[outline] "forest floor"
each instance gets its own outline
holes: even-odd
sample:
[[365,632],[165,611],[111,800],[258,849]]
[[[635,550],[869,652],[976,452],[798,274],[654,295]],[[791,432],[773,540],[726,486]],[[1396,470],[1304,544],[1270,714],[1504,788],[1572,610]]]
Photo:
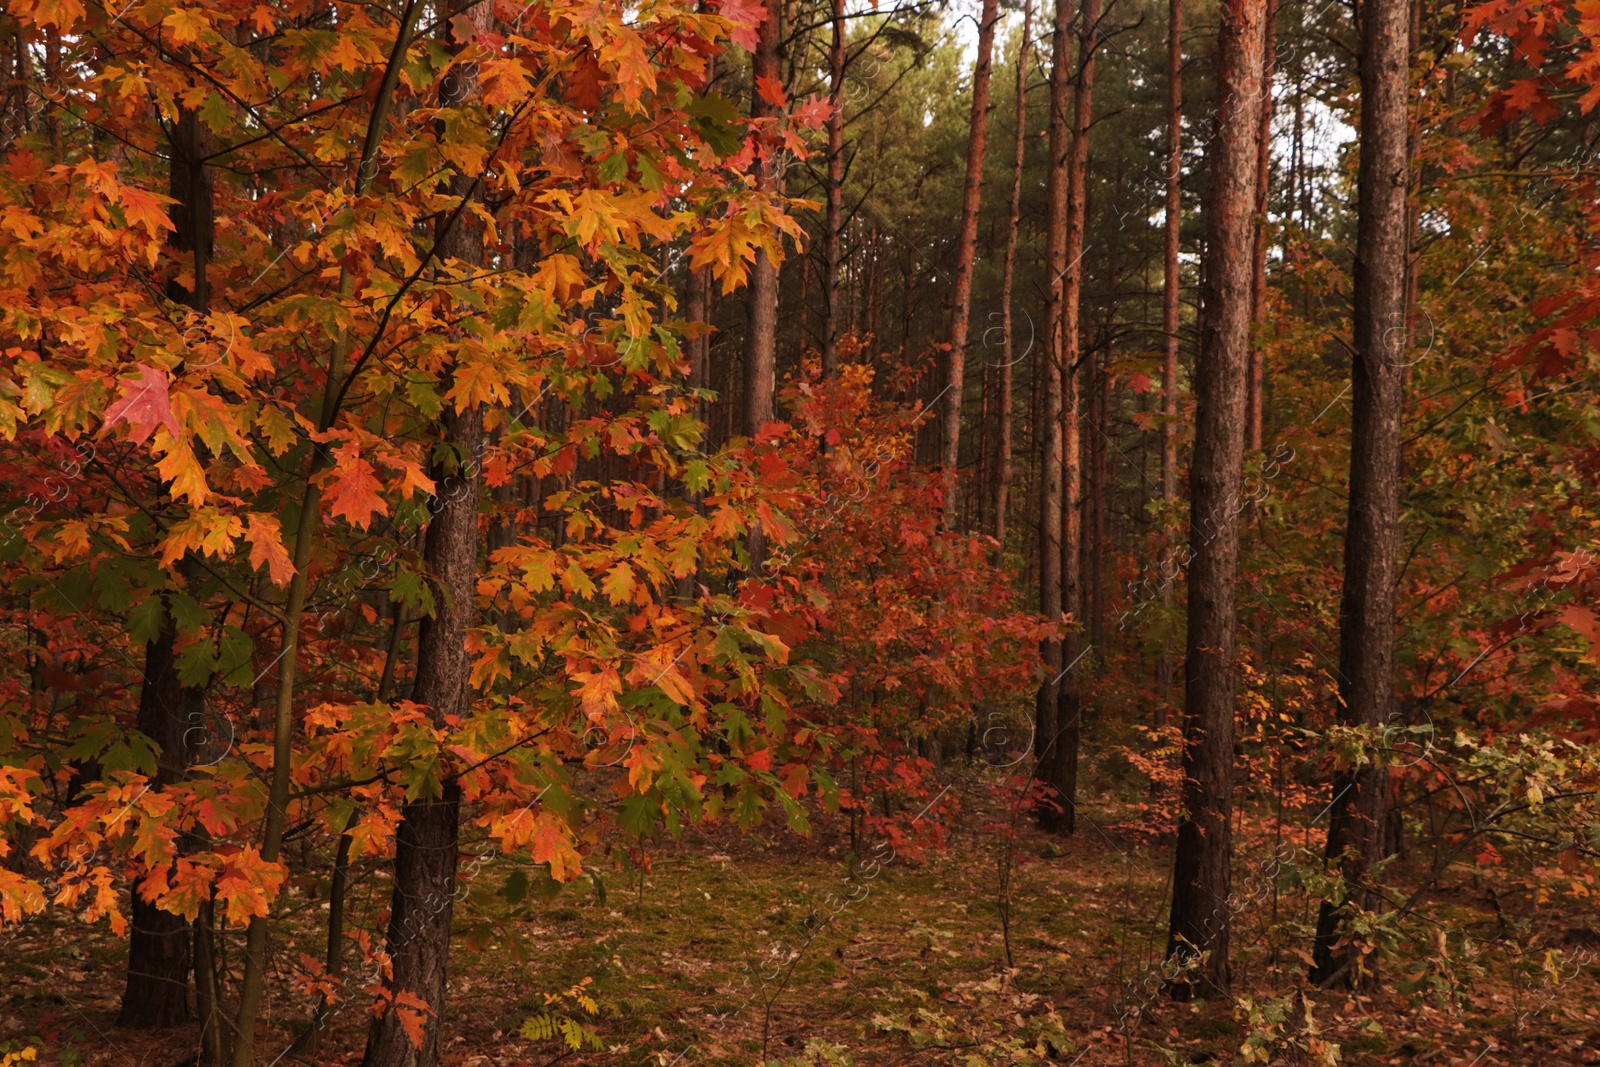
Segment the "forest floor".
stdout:
[[[1177,1003],[1149,990],[1163,944],[1171,850],[1137,831],[1136,808],[1087,803],[1080,833],[1066,840],[1019,828],[1011,888],[1010,966],[1000,917],[999,876],[1005,821],[981,775],[966,773],[964,813],[943,849],[913,858],[879,849],[877,865],[851,872],[842,819],[820,820],[809,837],[771,823],[752,832],[689,830],[654,853],[650,870],[579,880],[546,899],[524,865],[502,857],[480,867],[474,892],[459,906],[444,1062],[455,1067],[565,1064],[961,1064],[1099,1064],[1252,1063],[1240,1049],[1254,1034],[1264,1063],[1328,1063],[1333,1042],[1343,1064],[1508,1067],[1600,1063],[1600,971],[1593,908],[1557,908],[1539,901],[1530,872],[1452,868],[1431,897],[1457,927],[1473,931],[1474,980],[1456,983],[1454,1003],[1387,992],[1361,997],[1306,990],[1303,940],[1283,933],[1315,917],[1309,895],[1258,895],[1233,926],[1234,999]],[[125,946],[106,929],[40,920],[17,932],[0,955],[0,1051],[37,1043],[42,1063],[175,1067],[194,1055],[192,1032],[141,1033],[114,1027]],[[315,885],[308,885],[280,949],[276,999],[257,1045],[269,1063],[309,1015],[312,993],[294,990],[286,975],[300,955],[321,956]],[[606,1046],[570,1054],[558,1040],[523,1037],[524,1023],[546,1011],[546,998],[585,981],[599,1011],[592,1016],[564,1000],[554,1009],[585,1022]],[[358,995],[338,1014],[313,1063],[359,1063],[368,998]],[[1442,988],[1439,949],[1422,936],[1387,964],[1386,987],[1429,976]],[[377,870],[357,880],[350,904],[353,926],[375,931],[388,889]],[[1247,878],[1250,848],[1266,855],[1281,824],[1262,824],[1253,844],[1246,819],[1238,870]],[[1544,947],[1565,951],[1569,970],[1541,975],[1533,967]]]

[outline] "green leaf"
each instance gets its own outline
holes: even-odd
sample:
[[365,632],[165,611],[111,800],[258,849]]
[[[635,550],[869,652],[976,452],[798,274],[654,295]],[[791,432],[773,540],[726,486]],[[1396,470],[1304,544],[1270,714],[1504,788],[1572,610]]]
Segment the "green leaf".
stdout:
[[158,594],[150,593],[137,602],[128,616],[128,626],[130,635],[134,641],[140,644],[147,644],[154,641],[159,637],[165,622],[165,598]]

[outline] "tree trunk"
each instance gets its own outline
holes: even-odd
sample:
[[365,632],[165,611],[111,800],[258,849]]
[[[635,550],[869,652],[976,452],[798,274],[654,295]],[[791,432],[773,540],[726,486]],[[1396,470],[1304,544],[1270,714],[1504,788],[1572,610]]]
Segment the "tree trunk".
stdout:
[[[1207,196],[1207,242],[1203,270],[1200,348],[1196,362],[1196,436],[1190,474],[1191,509],[1182,812],[1178,826],[1168,953],[1184,959],[1202,951],[1210,954],[1200,973],[1202,986],[1222,992],[1229,986],[1229,902],[1235,682],[1238,528],[1243,478],[1244,421],[1250,337],[1251,267],[1256,149],[1262,93],[1262,39],[1266,0],[1223,0],[1219,46],[1219,106],[1215,109],[1210,185]],[[1191,994],[1190,983],[1178,982],[1171,989],[1180,999]]]
[[[273,756],[260,856],[265,863],[276,863],[280,854],[289,799],[294,714],[294,692],[300,623],[307,599],[312,544],[320,524],[321,491],[314,478],[323,470],[327,453],[317,449],[308,460],[291,558],[295,571],[285,599],[284,621],[278,665],[278,686],[272,722]],[[238,1007],[233,1030],[233,1067],[252,1067],[255,1033],[266,989],[268,916],[255,916],[248,923]],[[415,0],[407,0],[384,71],[375,92],[353,184],[353,195],[362,196],[370,184],[394,92],[421,7]],[[322,408],[316,421],[319,432],[329,430],[337,417],[339,392],[350,342],[348,333],[337,336],[329,354]],[[349,269],[340,269],[339,293],[346,301],[354,296],[354,277]]]
[[[744,374],[744,433],[753,441],[762,427],[772,420],[775,385],[775,360],[778,307],[778,268],[765,250],[758,250],[749,274]],[[766,5],[766,14],[759,28],[758,46],[752,57],[752,78],[751,117],[759,120],[776,116],[778,109],[763,98],[758,88],[760,78],[776,83],[782,81],[779,62],[780,8],[776,2]],[[778,194],[779,179],[774,145],[762,145],[753,166],[756,190],[773,195]],[[764,532],[758,525],[751,530],[747,540],[751,573],[759,575],[765,555]]]
[[[397,838],[393,894],[386,946],[392,971],[390,1008],[373,1024],[366,1047],[364,1067],[430,1067],[437,1064],[444,1011],[457,856],[459,789],[449,780],[440,797],[409,802],[403,808]],[[481,409],[448,414],[442,419],[443,441],[454,450],[459,466],[450,471],[436,467],[433,472],[442,506],[429,523],[423,550],[436,602],[435,614],[421,621],[413,699],[429,706],[436,726],[450,716],[465,717],[471,710],[470,658],[465,648],[465,632],[473,625],[480,482],[476,460],[484,440]],[[399,1014],[411,1010],[421,1016],[423,1039],[420,1050],[406,1034]],[[426,1004],[426,1011],[398,1003],[401,994],[410,994]]]
[[[1180,266],[1182,134],[1182,68],[1183,0],[1169,0],[1167,115],[1167,162],[1164,231],[1163,329],[1163,366],[1161,386],[1161,490],[1163,502],[1169,512],[1177,503],[1178,464],[1177,459],[1179,344],[1181,283]],[[1157,664],[1158,707],[1157,724],[1164,726],[1173,684],[1173,664],[1170,650],[1164,642]],[[1174,590],[1164,571],[1169,546],[1164,532],[1159,543],[1163,574],[1159,575],[1162,608],[1171,609]]]
[[1018,244],[1026,141],[1026,85],[1031,33],[1032,0],[1024,0],[1022,35],[1016,61],[1016,92],[1014,114],[1015,139],[1013,171],[1001,289],[1002,341],[1001,361],[998,370],[997,405],[999,421],[996,446],[994,511],[995,517],[993,530],[996,541],[996,563],[1003,561],[1011,485],[1013,480],[1012,447],[1013,365],[1016,360],[1013,330],[1013,295]]
[[[136,886],[131,899],[131,925],[127,978],[117,1025],[136,1028],[176,1027],[189,1021],[190,925],[183,917],[161,909],[143,899]],[[182,779],[192,759],[191,730],[204,724],[204,690],[183,685],[177,675],[174,652],[177,627],[170,615],[159,637],[147,645],[137,720],[138,729],[160,747],[156,784],[160,788]]]
[[[1056,0],[1050,81],[1049,144],[1046,195],[1046,259],[1051,275],[1042,361],[1040,468],[1039,577],[1041,614],[1053,625],[1062,617],[1062,567],[1063,369],[1059,342],[1062,301],[1062,279],[1066,272],[1068,196],[1067,187],[1069,62],[1071,53],[1069,39],[1073,13],[1072,0]],[[1036,718],[1037,778],[1054,786],[1060,726],[1058,715],[1063,643],[1053,638],[1042,642],[1041,653],[1045,677],[1037,695]],[[1052,828],[1060,823],[1056,813],[1048,804],[1039,810],[1040,825]]]
[[844,154],[843,149],[844,115],[843,83],[845,71],[845,37],[846,21],[844,0],[832,0],[832,37],[830,51],[830,105],[826,165],[826,208],[823,239],[824,266],[823,287],[824,312],[821,349],[821,368],[824,379],[832,379],[837,373],[840,318],[840,290],[839,277],[842,247]]
[[1060,268],[1061,303],[1055,347],[1061,368],[1062,402],[1063,511],[1061,553],[1062,609],[1073,619],[1063,644],[1062,665],[1057,697],[1057,735],[1052,782],[1062,809],[1056,828],[1067,835],[1075,831],[1075,806],[1081,727],[1082,688],[1077,663],[1087,653],[1083,640],[1083,490],[1081,384],[1084,373],[1081,319],[1087,210],[1089,134],[1100,0],[1083,0],[1078,21],[1079,51],[1074,81],[1074,109],[1070,157],[1067,166],[1067,220],[1063,261]]
[[[127,980],[117,1024],[141,1029],[174,1026],[189,1021],[188,989],[191,964],[191,927],[185,919],[146,902],[136,889],[131,898],[131,926]],[[182,109],[169,134],[169,194],[175,202],[169,212],[174,228],[169,240],[178,260],[188,258],[191,275],[189,287],[174,278],[167,285],[167,297],[205,315],[209,309],[209,261],[213,253],[214,197],[212,176],[202,162],[213,150],[214,138],[193,110]],[[204,688],[183,686],[176,673],[174,648],[178,630],[170,615],[158,638],[147,645],[137,722],[140,731],[157,743],[161,751],[156,780],[159,788],[183,779],[204,734]]]
[[[406,802],[397,831],[392,900],[385,948],[391,970],[386,1011],[370,1026],[363,1067],[434,1067],[438,1064],[445,1007],[457,861],[460,793],[456,781],[447,779],[439,796]],[[423,552],[435,603],[434,613],[420,621],[413,700],[428,706],[435,727],[471,714],[471,659],[465,647],[465,634],[474,624],[483,440],[483,409],[475,407],[462,411],[447,409],[440,419],[439,442],[451,455],[430,464],[440,506],[428,523]],[[464,216],[437,236],[441,264],[480,265],[484,259],[483,230]],[[481,31],[489,27],[492,6],[454,0],[446,32],[453,52],[466,45],[453,30],[463,19]],[[440,94],[447,107],[467,99],[474,88],[472,68],[457,68],[445,77]],[[452,197],[471,196],[476,179],[460,172],[449,180]],[[415,1044],[403,1026],[402,1013],[414,1013],[422,1038]]]
[[1260,111],[1257,150],[1256,224],[1253,257],[1252,303],[1252,338],[1248,379],[1247,447],[1252,450],[1262,449],[1263,429],[1264,354],[1262,332],[1266,317],[1266,259],[1271,166],[1271,126],[1273,114],[1272,89],[1275,56],[1277,0],[1268,0],[1263,41],[1263,96]]
[[965,357],[970,325],[972,282],[976,252],[989,103],[993,37],[998,15],[998,0],[983,0],[980,17],[978,44],[973,77],[968,150],[953,296],[952,322],[943,411],[942,462],[944,479],[944,525],[947,530],[957,527],[961,419],[965,390]]
[[[1408,8],[1405,0],[1373,0],[1365,6],[1362,31],[1357,243],[1354,282],[1354,337],[1350,483],[1340,620],[1340,720],[1349,726],[1376,728],[1390,721],[1394,710],[1393,658],[1401,496],[1402,421],[1407,256]],[[1375,962],[1359,959],[1347,928],[1352,909],[1373,910],[1381,901],[1368,882],[1371,866],[1382,857],[1386,770],[1374,759],[1355,771],[1341,771],[1335,778],[1325,856],[1340,865],[1348,896],[1342,905],[1324,901],[1319,917],[1311,980],[1319,984],[1369,985],[1376,977]]]

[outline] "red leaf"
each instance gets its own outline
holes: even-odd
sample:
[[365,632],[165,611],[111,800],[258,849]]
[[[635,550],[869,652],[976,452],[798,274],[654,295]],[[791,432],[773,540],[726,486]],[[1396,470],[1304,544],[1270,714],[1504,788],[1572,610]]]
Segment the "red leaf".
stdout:
[[720,14],[734,24],[731,36],[734,45],[752,52],[759,43],[759,27],[767,16],[764,6],[759,3],[752,3],[747,0],[721,0],[719,7]]
[[780,108],[785,106],[787,98],[782,85],[778,80],[759,75],[756,79],[758,93],[763,100],[775,107]]
[[104,424],[107,429],[124,422],[131,426],[130,439],[135,444],[143,444],[159,426],[165,426],[175,439],[180,433],[179,424],[170,407],[167,376],[165,371],[136,364],[137,377],[122,379],[122,398],[107,407],[104,416]]
[[798,124],[811,129],[819,129],[826,123],[833,111],[832,105],[828,99],[814,96],[804,103],[797,106],[792,112],[792,119]]

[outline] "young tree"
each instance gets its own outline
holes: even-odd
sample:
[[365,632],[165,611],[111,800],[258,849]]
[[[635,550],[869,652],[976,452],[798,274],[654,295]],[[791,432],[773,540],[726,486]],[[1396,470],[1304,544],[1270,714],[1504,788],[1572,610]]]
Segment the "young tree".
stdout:
[[[1265,0],[1224,0],[1220,12],[1218,103],[1213,120],[1206,213],[1207,241],[1203,271],[1200,346],[1196,362],[1196,436],[1190,472],[1189,578],[1182,806],[1177,831],[1168,955],[1184,958],[1207,952],[1201,984],[1217,991],[1229,986],[1229,902],[1237,632],[1238,517],[1242,508],[1245,399],[1250,340],[1251,268],[1259,116],[1263,92],[1262,57]],[[1182,981],[1173,985],[1174,996],[1188,996],[1192,986]]]
[[[1350,480],[1340,612],[1339,717],[1342,724],[1370,731],[1389,722],[1394,714],[1395,591],[1399,576],[1403,389],[1406,318],[1408,140],[1409,6],[1404,0],[1375,0],[1364,7],[1361,27],[1357,245],[1355,261]],[[1339,864],[1345,899],[1323,902],[1319,915],[1310,980],[1322,984],[1368,985],[1375,977],[1375,960],[1359,956],[1348,926],[1353,910],[1372,911],[1381,899],[1369,882],[1371,868],[1382,856],[1387,771],[1379,760],[1369,759],[1356,768],[1342,768],[1334,779],[1326,853],[1329,864]]]
[[976,252],[988,118],[993,37],[998,16],[998,0],[983,0],[979,24],[978,48],[972,77],[972,97],[965,177],[952,304],[952,321],[944,398],[941,459],[945,480],[944,526],[954,530],[958,524],[960,435],[965,387],[965,357],[970,325],[972,282]]

